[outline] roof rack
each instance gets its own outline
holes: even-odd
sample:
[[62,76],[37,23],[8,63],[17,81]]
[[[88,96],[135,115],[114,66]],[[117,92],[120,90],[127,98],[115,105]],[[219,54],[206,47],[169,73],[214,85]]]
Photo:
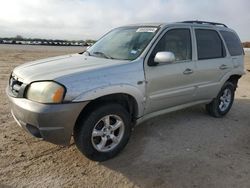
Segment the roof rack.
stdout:
[[203,21],[193,20],[195,21],[184,21],[180,23],[191,23],[204,24],[208,24],[216,26],[222,26],[228,28],[227,25],[226,25],[222,23],[211,22]]

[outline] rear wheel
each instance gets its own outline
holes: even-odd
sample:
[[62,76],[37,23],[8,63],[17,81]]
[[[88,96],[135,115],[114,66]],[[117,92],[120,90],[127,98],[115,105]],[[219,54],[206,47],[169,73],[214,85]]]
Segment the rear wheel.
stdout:
[[210,103],[206,105],[206,109],[211,116],[216,117],[222,117],[227,114],[230,110],[232,106],[234,100],[235,88],[236,88],[234,84],[230,82],[226,82],[223,86],[217,97]]
[[74,131],[74,138],[77,148],[87,157],[92,160],[99,161],[104,161],[109,159],[117,155],[126,145],[129,139],[131,131],[131,127],[130,116],[128,112],[119,104],[108,104],[98,107],[90,113],[87,117],[83,117],[78,123]]

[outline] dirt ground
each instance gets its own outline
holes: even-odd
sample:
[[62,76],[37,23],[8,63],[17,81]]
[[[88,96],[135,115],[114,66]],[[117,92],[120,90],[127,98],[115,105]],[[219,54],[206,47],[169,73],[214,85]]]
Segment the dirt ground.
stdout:
[[[235,102],[229,114],[224,118],[220,119],[212,118],[206,114],[203,105],[190,108],[152,119],[135,128],[129,143],[123,152],[115,158],[106,162],[99,163],[88,160],[77,150],[74,144],[69,147],[61,147],[35,139],[21,129],[11,116],[5,91],[9,76],[14,67],[28,61],[64,54],[82,51],[82,48],[72,47],[52,47],[0,45],[0,143],[0,186],[21,187],[143,187],[181,187],[186,188],[195,187],[199,188],[203,187],[210,188],[214,187],[223,188],[245,188],[250,187],[250,71],[240,81],[236,96]],[[246,69],[250,69],[250,51],[246,56]]]

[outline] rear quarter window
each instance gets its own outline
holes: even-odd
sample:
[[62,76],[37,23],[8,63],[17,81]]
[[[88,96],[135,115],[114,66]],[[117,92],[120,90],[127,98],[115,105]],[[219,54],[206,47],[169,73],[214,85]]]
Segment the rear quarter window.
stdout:
[[220,32],[224,39],[228,48],[229,52],[231,56],[236,56],[241,55],[243,54],[243,50],[242,47],[241,42],[238,37],[237,37],[235,33],[228,31],[220,31]]
[[205,29],[195,29],[195,33],[197,42],[197,46],[198,58],[199,60],[210,59],[220,58],[225,57],[225,48],[223,44],[222,40],[219,35],[217,31],[213,30]]

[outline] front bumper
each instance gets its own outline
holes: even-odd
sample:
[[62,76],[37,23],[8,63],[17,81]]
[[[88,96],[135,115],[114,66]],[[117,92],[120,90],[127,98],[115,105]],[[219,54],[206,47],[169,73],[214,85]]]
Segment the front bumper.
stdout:
[[31,134],[36,137],[41,138],[46,141],[59,145],[69,145],[74,126],[79,115],[82,110],[87,104],[88,102],[73,103],[61,104],[43,104],[28,100],[24,98],[16,98],[9,95],[7,90],[7,94],[10,102],[11,112],[14,118],[21,127]]

